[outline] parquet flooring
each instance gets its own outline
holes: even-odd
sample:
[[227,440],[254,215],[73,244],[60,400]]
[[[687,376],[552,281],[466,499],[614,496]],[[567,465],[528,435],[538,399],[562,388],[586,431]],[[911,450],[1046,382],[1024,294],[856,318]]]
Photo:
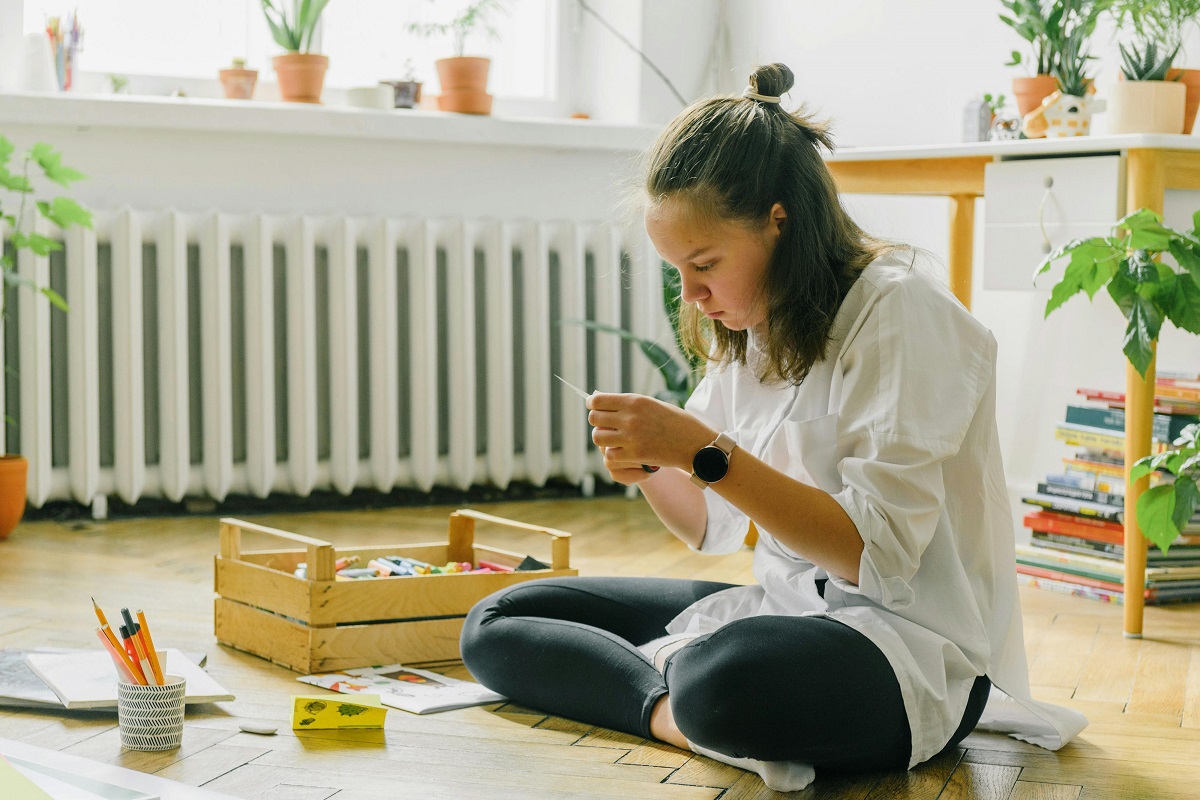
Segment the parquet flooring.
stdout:
[[[289,696],[305,689],[288,670],[215,644],[212,625],[212,557],[218,544],[215,518],[187,517],[76,524],[26,523],[0,549],[0,647],[94,646],[91,595],[108,609],[141,605],[151,617],[158,645],[208,652],[208,669],[239,699],[190,709],[182,749],[164,754],[122,752],[113,714],[0,709],[0,735],[247,798],[275,800],[373,800],[380,798],[636,798],[750,800],[777,797],[754,775],[657,743],[508,704],[465,709],[420,717],[392,710],[383,732],[291,732]],[[975,732],[957,750],[910,771],[848,777],[823,774],[799,798],[966,798],[1022,800],[1183,800],[1200,794],[1200,606],[1148,607],[1143,641],[1121,636],[1121,608],[1022,588],[1031,679],[1036,697],[1078,708],[1092,723],[1077,741],[1055,753],[1002,736]],[[610,498],[494,504],[480,510],[572,531],[572,564],[588,575],[694,576],[733,582],[752,581],[750,551],[715,559],[693,553],[662,530],[644,502]],[[342,513],[303,513],[257,517],[255,521],[347,545],[390,544],[443,539],[449,507]],[[280,735],[264,738],[237,730],[240,718],[276,722]],[[543,542],[496,534],[487,543],[537,553]],[[440,667],[450,675],[469,677],[460,663]]]

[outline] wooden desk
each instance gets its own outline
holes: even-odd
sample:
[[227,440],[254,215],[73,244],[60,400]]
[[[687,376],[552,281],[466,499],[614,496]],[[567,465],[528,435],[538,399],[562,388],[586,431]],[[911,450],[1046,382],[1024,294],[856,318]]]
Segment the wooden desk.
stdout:
[[[1143,207],[1162,213],[1166,189],[1200,189],[1200,137],[1185,135],[1123,135],[1050,140],[974,143],[952,145],[846,149],[835,154],[827,162],[842,192],[853,194],[876,194],[946,196],[951,200],[947,266],[951,289],[967,308],[971,308],[972,267],[975,199],[984,194],[984,166],[992,161],[1023,158],[1118,154],[1125,157],[1125,207],[1128,213]],[[1125,465],[1126,477],[1132,464],[1150,453],[1156,364],[1153,358],[1144,378],[1127,363],[1126,393],[1127,397]],[[1136,524],[1137,497],[1148,487],[1148,477],[1127,488],[1125,499],[1125,587],[1144,585],[1147,543]],[[1127,637],[1141,637],[1144,603],[1142,591],[1125,591],[1124,628]]]

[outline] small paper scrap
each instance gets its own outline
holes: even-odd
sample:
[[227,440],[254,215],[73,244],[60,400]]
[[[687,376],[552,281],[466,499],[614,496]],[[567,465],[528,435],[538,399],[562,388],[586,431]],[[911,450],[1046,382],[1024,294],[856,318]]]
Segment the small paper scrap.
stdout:
[[382,704],[378,695],[358,694],[352,702],[347,702],[338,697],[330,695],[310,696],[293,696],[293,726],[294,730],[319,729],[377,729],[383,727],[387,708]]

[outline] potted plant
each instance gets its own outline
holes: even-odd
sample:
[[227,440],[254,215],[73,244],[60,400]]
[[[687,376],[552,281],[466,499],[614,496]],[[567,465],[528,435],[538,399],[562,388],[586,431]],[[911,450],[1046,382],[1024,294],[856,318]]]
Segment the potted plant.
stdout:
[[1093,112],[1102,108],[1103,104],[1092,99],[1091,95],[1094,91],[1092,79],[1086,74],[1087,63],[1093,57],[1084,49],[1089,30],[1084,24],[1076,24],[1063,35],[1053,69],[1057,89],[1044,99],[1039,107],[1024,117],[1024,130],[1030,138],[1083,136],[1090,133],[1090,123]]
[[[1181,48],[1185,26],[1195,23],[1200,11],[1200,0],[1121,0],[1112,8],[1118,31],[1132,28],[1134,40],[1128,48],[1120,44],[1123,80],[1113,90],[1109,129],[1113,133],[1190,133],[1200,102],[1200,70],[1185,70],[1171,66]],[[1181,106],[1182,112],[1176,113],[1176,106]],[[1182,90],[1170,82],[1178,82]]]
[[[1013,89],[1020,116],[1024,117],[1038,108],[1045,98],[1057,89],[1056,67],[1069,36],[1074,32],[1077,38],[1077,50],[1082,52],[1101,14],[1109,8],[1115,0],[999,0],[1007,13],[1000,13],[1000,19],[1031,45],[1033,58],[1029,62],[1035,70],[1033,77],[1013,78]],[[1020,51],[1012,50],[1008,67],[1025,63]]]
[[219,70],[219,76],[226,99],[250,99],[253,94],[258,74],[257,70],[247,69],[245,60],[240,58],[233,58],[230,67]]
[[[1160,215],[1142,208],[1117,222],[1112,236],[1073,240],[1046,257],[1037,270],[1034,278],[1050,269],[1053,263],[1064,258],[1070,259],[1061,280],[1054,286],[1045,309],[1046,317],[1078,292],[1086,292],[1091,300],[1103,287],[1128,321],[1123,350],[1129,362],[1144,378],[1154,356],[1154,344],[1165,320],[1190,333],[1200,333],[1200,211],[1193,215],[1193,229],[1185,233],[1164,226]],[[1196,477],[1200,475],[1195,426],[1190,426],[1176,442],[1180,449],[1139,460],[1130,474],[1131,484],[1155,469],[1163,469],[1177,476],[1174,484],[1155,487],[1140,495],[1137,505],[1137,521],[1144,535],[1165,551],[1194,511],[1197,498]],[[1169,256],[1174,263],[1155,261],[1155,256]]]
[[[0,241],[0,270],[3,276],[3,285],[0,289],[0,320],[4,317],[9,288],[25,287],[39,291],[55,306],[66,312],[67,306],[63,298],[48,286],[39,286],[18,273],[16,255],[23,249],[42,257],[63,247],[60,243],[31,229],[32,211],[26,214],[28,201],[34,200],[37,213],[63,230],[75,225],[91,228],[91,214],[71,199],[62,196],[39,200],[34,197],[35,188],[29,174],[35,164],[46,179],[66,187],[85,177],[75,170],[62,164],[60,154],[44,143],[37,143],[26,153],[18,171],[11,171],[9,166],[14,147],[7,138],[0,136],[0,192],[0,229],[5,232]],[[6,454],[0,457],[0,540],[7,538],[24,514],[28,463],[21,455]]]
[[495,14],[506,12],[506,0],[477,0],[466,5],[459,14],[448,22],[432,23],[413,22],[408,25],[408,31],[424,37],[449,35],[452,39],[454,56],[437,60],[435,64],[439,77],[441,92],[438,97],[438,108],[443,111],[477,114],[490,114],[493,98],[486,92],[490,58],[464,55],[467,36],[479,30],[494,39],[499,35],[490,22]]
[[328,56],[309,52],[319,17],[330,0],[292,0],[290,10],[285,6],[286,0],[278,0],[278,6],[271,0],[262,0],[264,15],[276,42],[288,52],[272,58],[272,62],[279,82],[280,95],[284,101],[319,104],[328,63]]

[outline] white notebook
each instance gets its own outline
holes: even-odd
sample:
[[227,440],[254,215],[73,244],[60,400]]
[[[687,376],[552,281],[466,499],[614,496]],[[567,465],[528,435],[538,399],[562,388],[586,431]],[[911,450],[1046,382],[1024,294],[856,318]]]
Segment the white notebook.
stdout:
[[[26,656],[26,662],[31,670],[41,678],[67,709],[115,708],[117,704],[117,673],[111,658],[105,650],[98,650],[70,653],[31,653]],[[175,649],[165,649],[166,667],[163,673],[183,677],[186,681],[186,704],[192,704],[231,700],[236,698],[206,672]]]

